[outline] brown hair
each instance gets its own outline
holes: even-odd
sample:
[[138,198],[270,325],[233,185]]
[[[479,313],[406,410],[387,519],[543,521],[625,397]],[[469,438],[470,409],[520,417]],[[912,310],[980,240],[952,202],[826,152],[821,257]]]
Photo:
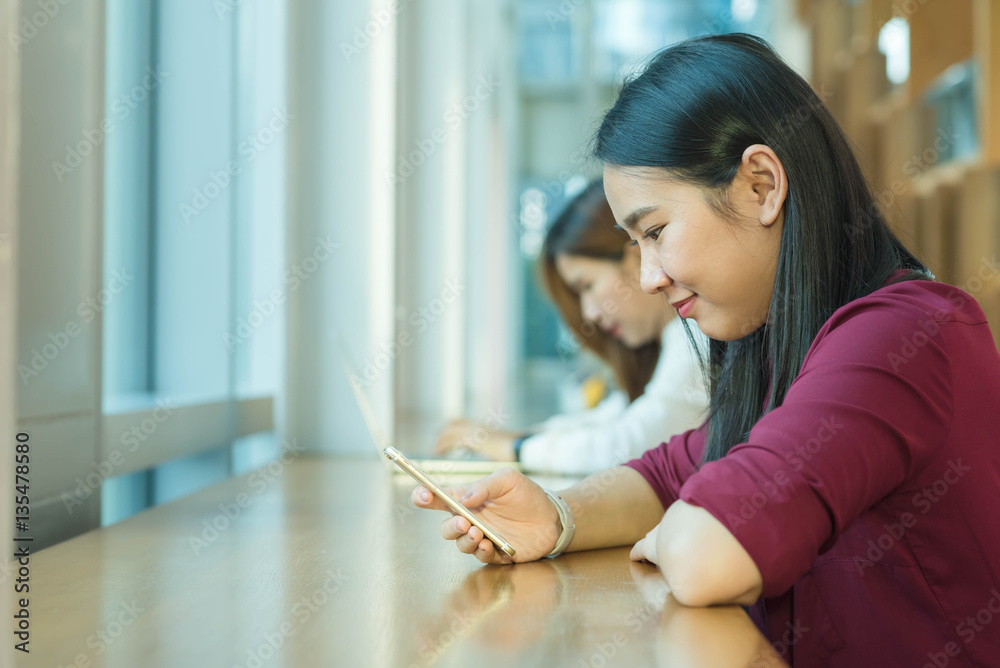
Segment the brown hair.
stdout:
[[580,296],[560,277],[555,264],[556,255],[563,254],[618,261],[624,261],[625,244],[630,240],[626,233],[615,227],[615,220],[605,197],[602,180],[596,180],[569,202],[565,209],[553,223],[546,236],[539,262],[542,283],[566,325],[583,347],[591,351],[611,367],[619,387],[632,401],[641,396],[655,369],[660,354],[661,344],[658,338],[638,348],[630,348],[583,317]]

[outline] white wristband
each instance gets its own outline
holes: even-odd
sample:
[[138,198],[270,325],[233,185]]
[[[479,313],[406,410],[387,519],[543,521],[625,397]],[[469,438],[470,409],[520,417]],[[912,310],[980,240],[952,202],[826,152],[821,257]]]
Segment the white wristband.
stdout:
[[554,548],[546,557],[555,557],[562,553],[569,545],[575,533],[575,524],[572,512],[568,504],[556,493],[543,488],[547,496],[552,502],[557,510],[561,526],[561,532]]

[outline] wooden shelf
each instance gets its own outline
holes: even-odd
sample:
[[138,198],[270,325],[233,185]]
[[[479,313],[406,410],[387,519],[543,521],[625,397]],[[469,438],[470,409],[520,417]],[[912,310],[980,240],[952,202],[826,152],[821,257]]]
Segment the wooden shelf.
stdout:
[[979,98],[980,140],[985,164],[995,166],[1000,164],[1000,0],[977,0],[974,13],[974,51],[979,70],[978,92]]
[[[812,86],[833,93],[826,103],[850,139],[894,231],[941,280],[969,290],[984,307],[995,336],[1000,343],[1000,272],[990,269],[994,253],[1000,258],[1000,0],[930,0],[901,4],[892,0],[817,0],[797,3],[798,16],[811,27],[813,60]],[[938,121],[927,102],[927,93],[950,67],[971,60],[975,65],[972,89],[976,99],[978,154],[942,164],[939,156],[952,154],[954,147],[936,146]],[[884,56],[878,51],[878,35],[888,20],[902,14],[910,25],[910,76],[906,83],[891,87],[886,76]]]
[[967,60],[973,56],[973,0],[926,0],[909,16],[911,53],[910,62],[910,74],[908,85],[911,100],[919,99],[933,81],[952,65]]

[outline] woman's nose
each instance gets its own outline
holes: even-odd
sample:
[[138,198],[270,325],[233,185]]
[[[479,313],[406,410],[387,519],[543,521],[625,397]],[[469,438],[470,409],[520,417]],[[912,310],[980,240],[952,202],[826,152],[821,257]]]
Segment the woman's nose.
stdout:
[[670,279],[662,267],[648,267],[644,265],[640,270],[640,284],[643,290],[650,294],[655,294],[662,291],[670,283]]
[[595,323],[599,325],[602,314],[601,310],[597,306],[595,300],[585,296],[581,301],[581,309],[584,319]]

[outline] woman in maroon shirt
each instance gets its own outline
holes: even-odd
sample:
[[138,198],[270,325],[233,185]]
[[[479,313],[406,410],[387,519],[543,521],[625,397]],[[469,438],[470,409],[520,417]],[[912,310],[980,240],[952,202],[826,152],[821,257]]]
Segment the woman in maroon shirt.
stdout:
[[[557,497],[510,469],[455,491],[517,549],[514,561],[529,561],[560,551],[633,544],[632,557],[658,564],[675,598],[689,605],[743,603],[773,640],[794,636],[785,658],[801,666],[1000,666],[1000,358],[982,310],[970,293],[938,282],[894,236],[881,215],[844,135],[814,92],[760,40],[740,34],[691,40],[660,52],[641,75],[627,83],[597,133],[595,154],[605,165],[605,190],[617,221],[640,246],[642,288],[665,298],[713,340],[706,364],[711,392],[710,415],[701,428],[679,435],[626,465],[588,478]],[[442,524],[442,535],[487,564],[512,561],[460,516]],[[419,507],[446,509],[420,487],[412,498]],[[996,259],[984,261],[979,280],[998,274]]]

